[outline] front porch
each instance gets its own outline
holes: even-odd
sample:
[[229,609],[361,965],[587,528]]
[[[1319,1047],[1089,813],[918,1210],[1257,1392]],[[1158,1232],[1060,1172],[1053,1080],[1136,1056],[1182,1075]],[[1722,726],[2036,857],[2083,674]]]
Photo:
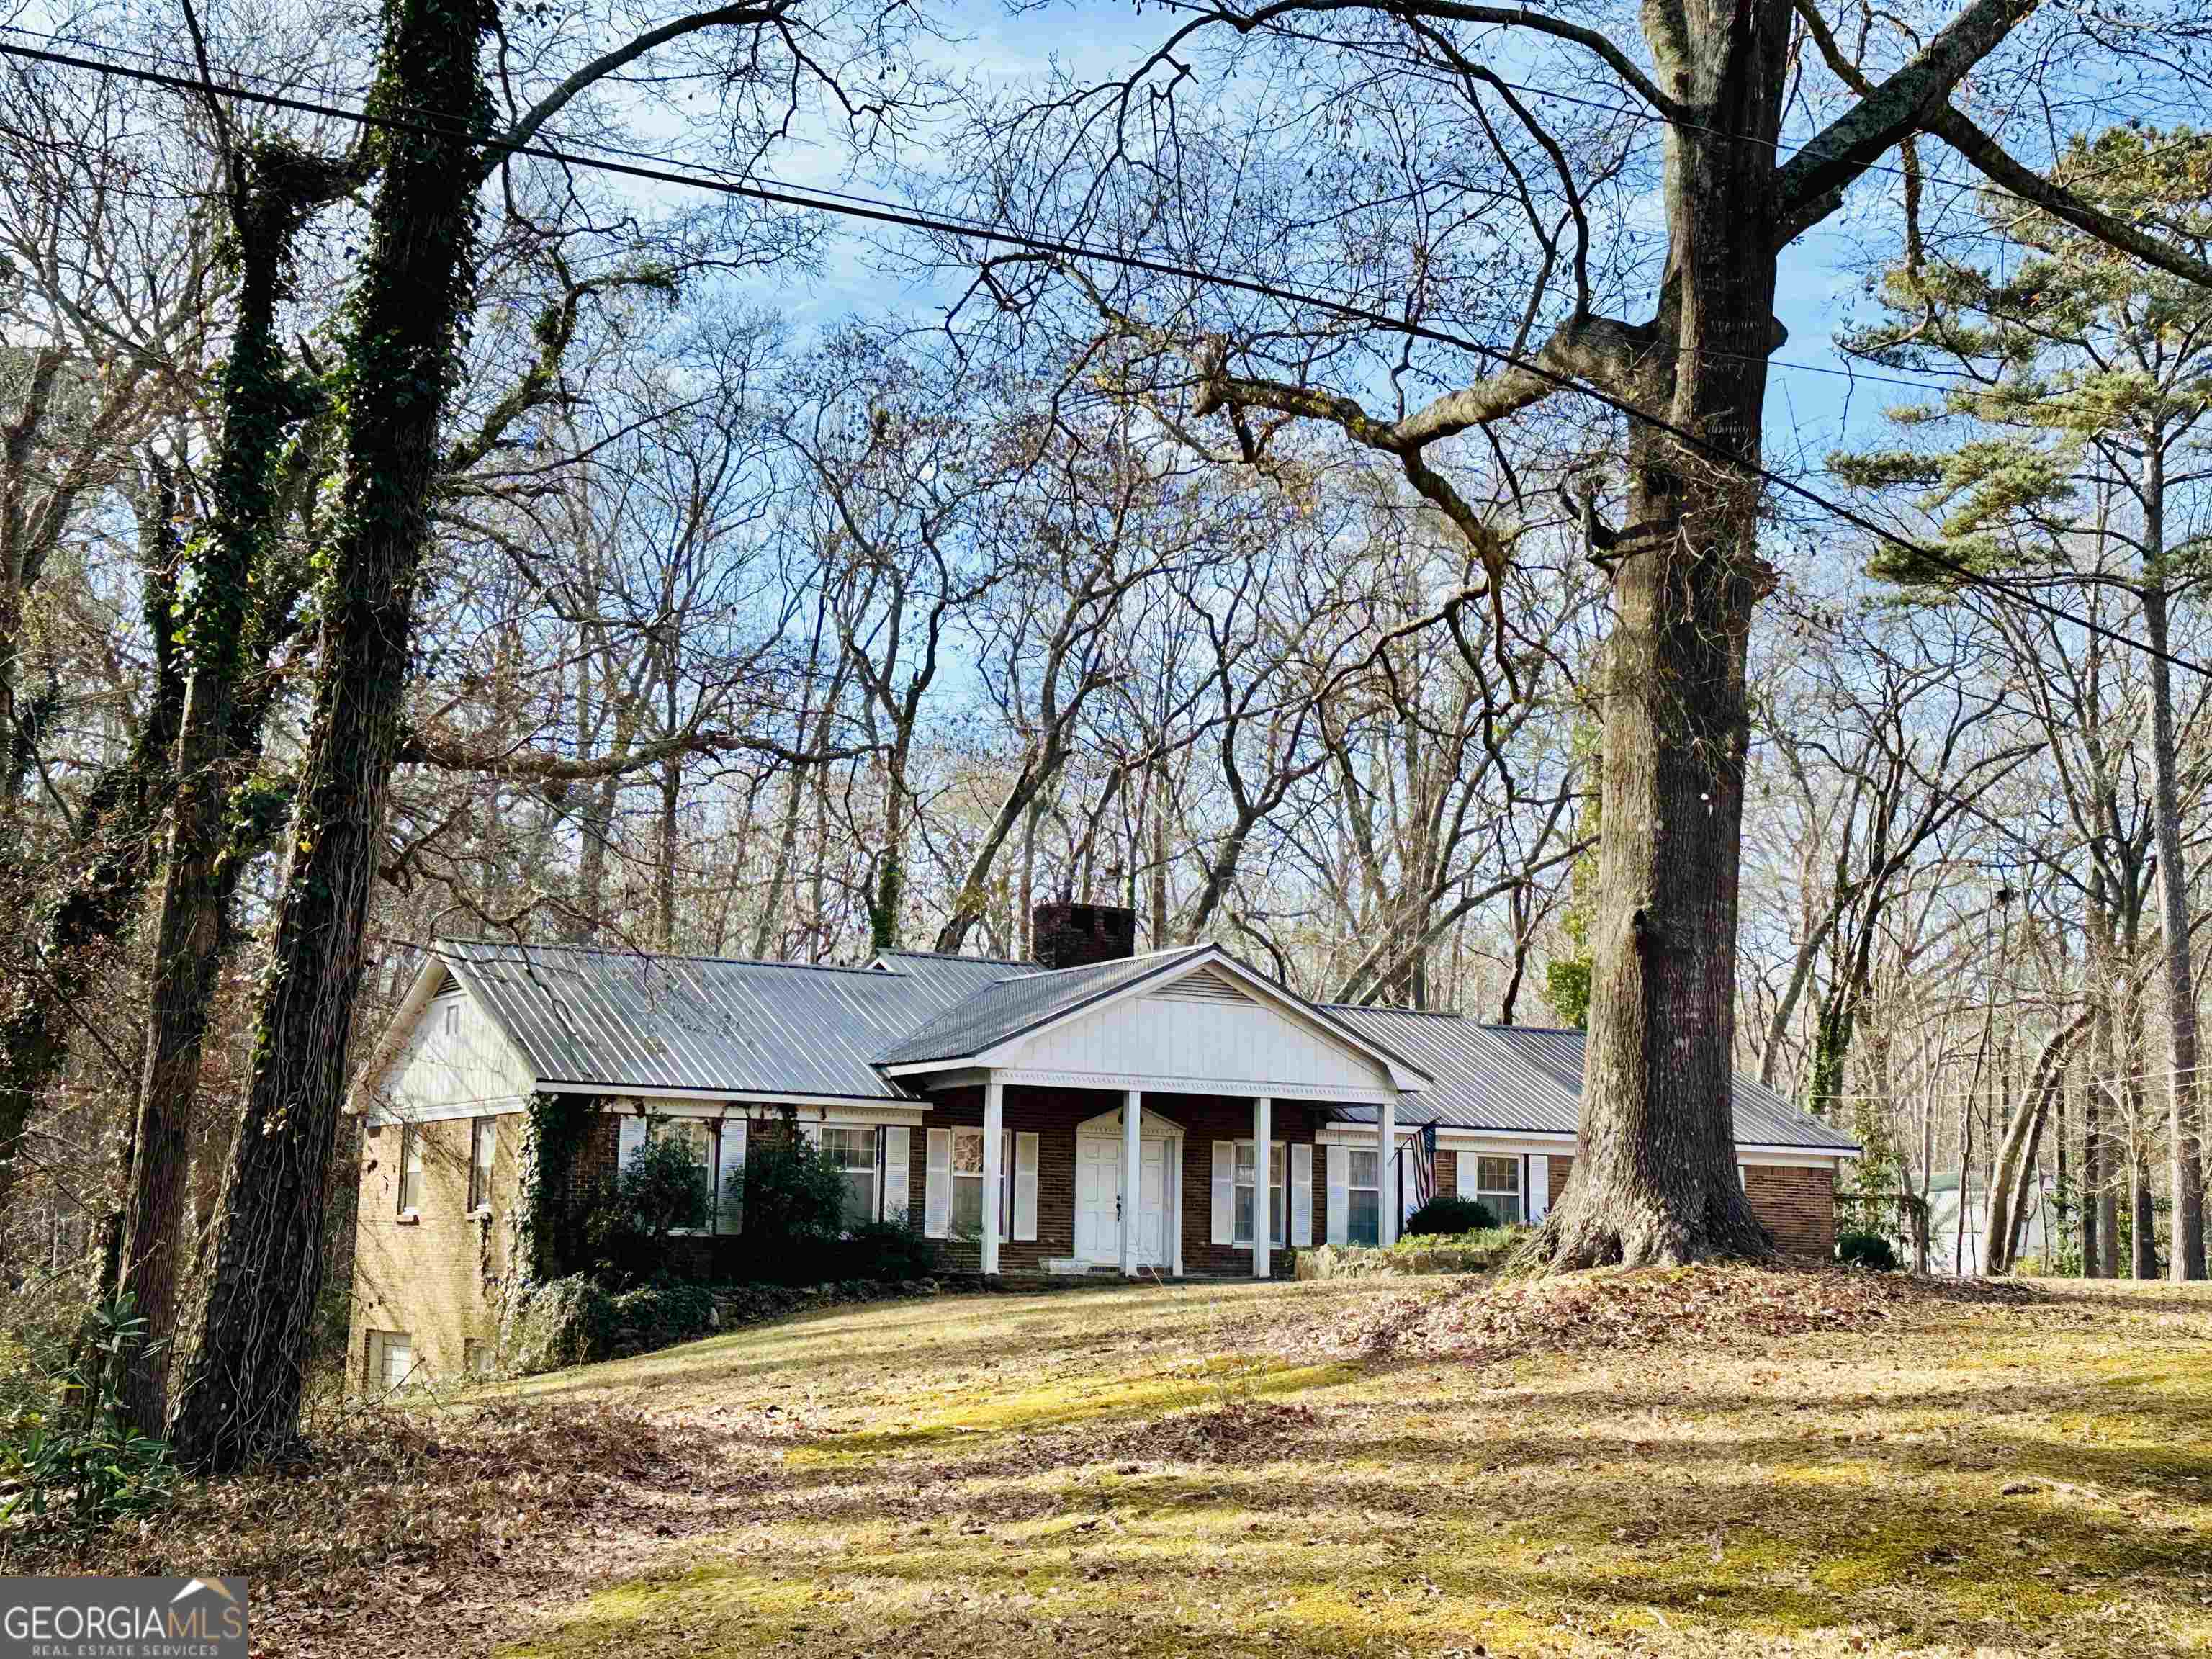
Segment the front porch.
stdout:
[[[908,1182],[908,1203],[951,1271],[1027,1279],[1208,1279],[1289,1277],[1294,1251],[1345,1233],[1354,1203],[1374,1213],[1383,1242],[1395,1236],[1395,1218],[1368,1180],[1354,1196],[1352,1151],[1327,1102],[1123,1089],[1115,1091],[992,1081],[934,1094]],[[1358,1131],[1375,1155],[1363,1165],[1388,1164],[1382,1137],[1397,1138],[1394,1122]]]

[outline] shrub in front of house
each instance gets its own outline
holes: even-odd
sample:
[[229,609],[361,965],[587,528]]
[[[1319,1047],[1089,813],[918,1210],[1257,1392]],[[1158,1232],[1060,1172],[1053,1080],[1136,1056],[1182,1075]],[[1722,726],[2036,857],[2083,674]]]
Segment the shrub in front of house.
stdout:
[[749,1147],[743,1171],[742,1267],[744,1277],[767,1283],[801,1284],[836,1277],[830,1257],[843,1230],[843,1208],[848,1189],[844,1173],[821,1149],[795,1132],[758,1139]]
[[858,1223],[848,1227],[841,1236],[829,1243],[823,1254],[823,1278],[838,1281],[863,1280],[882,1283],[912,1281],[929,1277],[935,1271],[935,1248],[910,1220],[902,1218]]
[[1481,1201],[1452,1194],[1438,1194],[1420,1206],[1407,1218],[1401,1233],[1409,1236],[1456,1236],[1498,1228],[1499,1220],[1492,1207]]
[[1881,1271],[1895,1271],[1899,1265],[1895,1249],[1890,1240],[1881,1234],[1863,1231],[1842,1233],[1836,1241],[1836,1260],[1846,1265],[1855,1265]]
[[581,1225],[587,1258],[596,1276],[617,1289],[635,1285],[665,1273],[671,1233],[703,1226],[709,1212],[708,1178],[686,1144],[672,1138],[653,1138],[635,1152],[611,1185],[602,1189],[586,1211]]

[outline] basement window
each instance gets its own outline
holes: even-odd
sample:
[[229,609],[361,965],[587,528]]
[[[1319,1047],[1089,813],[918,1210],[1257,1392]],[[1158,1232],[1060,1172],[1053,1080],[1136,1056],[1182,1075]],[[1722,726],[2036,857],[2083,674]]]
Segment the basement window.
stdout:
[[368,1387],[388,1393],[405,1386],[413,1376],[416,1364],[412,1350],[411,1333],[372,1330],[368,1334],[364,1382]]

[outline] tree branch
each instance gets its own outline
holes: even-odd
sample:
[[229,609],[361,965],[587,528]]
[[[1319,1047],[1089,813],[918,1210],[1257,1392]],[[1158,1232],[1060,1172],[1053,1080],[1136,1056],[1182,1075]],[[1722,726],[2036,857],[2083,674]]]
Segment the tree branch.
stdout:
[[2199,285],[2212,288],[2212,264],[2190,255],[2118,220],[2012,158],[1994,138],[1962,113],[1947,106],[1929,120],[1928,130],[1945,141],[1993,182],[2020,198],[2111,246]]
[[[1856,106],[1806,144],[1778,172],[1774,194],[1775,246],[1784,246],[1837,209],[1843,190],[1906,136],[1929,128],[1960,81],[2040,3],[2040,0],[1975,0],[1916,58],[1867,93]],[[1837,67],[1843,60],[1823,27],[1813,32],[1825,56],[1847,85],[1860,76]]]

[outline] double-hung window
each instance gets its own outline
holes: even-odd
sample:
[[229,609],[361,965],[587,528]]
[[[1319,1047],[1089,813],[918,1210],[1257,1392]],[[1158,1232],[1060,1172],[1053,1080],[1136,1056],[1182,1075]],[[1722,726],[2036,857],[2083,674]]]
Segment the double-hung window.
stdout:
[[1516,1156],[1479,1156],[1475,1161],[1475,1198],[1492,1210],[1501,1225],[1521,1225],[1525,1212],[1522,1184],[1522,1159]]
[[1379,1218],[1381,1194],[1379,1175],[1381,1158],[1376,1148],[1346,1148],[1346,1239],[1351,1244],[1376,1245],[1379,1242]]
[[822,1127],[820,1147],[824,1157],[842,1173],[847,1186],[841,1218],[847,1229],[876,1218],[880,1181],[879,1133],[876,1127],[826,1124]]
[[468,1206],[470,1212],[488,1212],[491,1206],[493,1166],[496,1144],[495,1119],[483,1116],[471,1121],[470,1174]]
[[708,1196],[704,1212],[696,1228],[671,1229],[678,1233],[711,1231],[714,1225],[716,1196],[714,1190],[715,1149],[714,1125],[702,1118],[672,1117],[655,1121],[652,1132],[654,1139],[670,1139],[686,1147],[692,1161],[704,1174]]
[[[1248,1246],[1254,1243],[1256,1210],[1256,1151],[1255,1142],[1245,1140],[1236,1142],[1235,1191],[1235,1243]],[[1288,1211],[1285,1192],[1288,1159],[1285,1142],[1273,1141],[1269,1163],[1269,1243],[1278,1249],[1285,1244],[1285,1229]]]
[[[979,1127],[955,1127],[952,1131],[951,1159],[951,1232],[957,1238],[981,1237],[984,1209],[984,1131]],[[1000,1221],[999,1236],[1002,1239],[1011,1237],[1014,1139],[1012,1131],[1003,1132],[997,1205]]]
[[404,1217],[418,1214],[422,1200],[424,1187],[422,1133],[420,1127],[410,1122],[401,1125],[398,1204],[398,1213]]

